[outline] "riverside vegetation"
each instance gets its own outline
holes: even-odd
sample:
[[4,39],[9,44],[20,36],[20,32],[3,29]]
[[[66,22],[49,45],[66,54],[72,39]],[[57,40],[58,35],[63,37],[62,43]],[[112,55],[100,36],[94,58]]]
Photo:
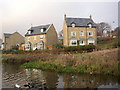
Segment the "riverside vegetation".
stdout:
[[44,53],[35,53],[29,54],[31,53],[23,54],[11,54],[3,55],[4,60],[3,61],[3,62],[10,63],[24,63],[23,66],[23,67],[28,68],[35,68],[45,70],[47,70],[59,72],[76,73],[88,73],[93,72],[95,74],[105,74],[118,75],[116,76],[120,75],[119,70],[120,63],[119,63],[117,54],[119,49],[118,48],[109,50],[96,51],[88,53],[70,54],[62,54]]
[[[73,73],[82,73],[99,74],[106,74],[118,76],[120,75],[119,69],[120,71],[120,63],[118,59],[119,59],[118,54],[119,50],[118,46],[114,46],[116,42],[114,44],[113,40],[111,45],[110,43],[110,47],[108,46],[109,49],[106,49],[106,44],[105,46],[105,50],[96,51],[98,50],[94,51],[93,50],[97,47],[91,45],[92,46],[85,46],[73,47],[69,47],[63,50],[63,49],[44,50],[42,51],[36,50],[38,51],[31,51],[27,52],[23,51],[16,52],[16,51],[9,54],[4,54],[3,57],[3,62],[8,63],[22,63],[24,68],[34,68],[44,70],[54,71],[58,72]],[[98,47],[102,47],[100,46],[102,45],[98,46]],[[111,47],[112,45],[112,49]],[[104,44],[103,45],[104,47]]]

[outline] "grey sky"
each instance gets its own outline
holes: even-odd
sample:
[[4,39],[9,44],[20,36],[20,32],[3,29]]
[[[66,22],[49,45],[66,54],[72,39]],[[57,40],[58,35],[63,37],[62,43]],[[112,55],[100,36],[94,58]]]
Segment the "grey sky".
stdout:
[[[23,37],[26,32],[31,26],[31,24],[34,26],[45,24],[53,23],[58,32],[61,30],[62,30],[63,22],[63,17],[66,12],[66,14],[67,16],[72,17],[81,17],[86,18],[90,16],[90,14],[92,15],[94,22],[98,23],[101,22],[108,22],[112,27],[113,28],[117,27],[118,23],[118,4],[117,0],[115,1],[117,2],[88,2],[85,0],[87,2],[47,2],[43,2],[39,0],[1,0],[0,3],[0,9],[2,13],[0,14],[2,22],[0,20],[0,24],[2,27],[2,28],[0,27],[0,39],[1,37],[3,32],[7,32],[12,33],[16,31],[20,32],[23,35]],[[112,22],[114,21],[115,23]]]

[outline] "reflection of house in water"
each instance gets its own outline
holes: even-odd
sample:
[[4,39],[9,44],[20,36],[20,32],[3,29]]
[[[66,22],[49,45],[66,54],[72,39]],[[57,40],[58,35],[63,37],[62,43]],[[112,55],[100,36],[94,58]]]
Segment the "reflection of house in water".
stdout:
[[45,77],[47,85],[48,85],[48,87],[52,88],[56,88],[56,85],[58,81],[58,77],[57,73],[53,72],[43,72],[43,76]]
[[36,82],[43,80],[44,78],[44,77],[41,70],[33,69],[26,69],[25,71],[27,80],[29,81],[33,80],[31,81],[38,81]]
[[44,25],[33,27],[31,27],[25,35],[25,50],[30,50],[43,49],[52,48],[52,45],[57,43],[57,33],[53,24],[47,24],[49,25]]
[[42,70],[32,69],[26,69],[26,73],[25,73],[27,77],[27,79],[30,79],[27,81],[32,80],[34,82],[36,82],[40,84],[40,80],[45,80],[46,83],[49,88],[95,88],[102,87],[104,88],[105,86],[112,87],[114,84],[115,86],[117,82],[118,84],[118,77],[116,77],[105,75],[97,75],[81,74],[76,75],[74,74],[59,74],[54,72],[40,71]]

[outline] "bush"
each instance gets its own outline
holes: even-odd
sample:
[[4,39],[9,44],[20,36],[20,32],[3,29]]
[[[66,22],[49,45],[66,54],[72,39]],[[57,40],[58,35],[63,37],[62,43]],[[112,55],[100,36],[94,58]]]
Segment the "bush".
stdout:
[[22,50],[21,50],[3,50],[2,53],[5,54],[22,54],[26,52]]
[[97,43],[100,44],[104,43],[105,41],[105,39],[103,38],[97,38]]
[[9,54],[15,50],[2,50],[2,53],[5,54]]
[[12,48],[10,49],[14,50],[18,50],[19,48],[19,46],[12,46]]
[[53,47],[54,48],[63,48],[65,47],[61,44],[57,43],[58,44],[54,44]]
[[64,51],[69,52],[75,52],[73,51],[81,52],[85,51],[89,52],[93,51],[94,48],[95,50],[95,45],[85,45],[83,46],[72,46],[66,47],[65,46]]

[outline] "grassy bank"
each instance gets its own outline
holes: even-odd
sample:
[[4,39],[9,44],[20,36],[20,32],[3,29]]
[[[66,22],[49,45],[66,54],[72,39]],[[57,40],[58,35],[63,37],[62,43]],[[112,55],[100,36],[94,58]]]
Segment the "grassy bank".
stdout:
[[116,76],[120,75],[119,69],[120,65],[118,59],[119,58],[118,55],[119,49],[117,48],[113,49],[110,49],[106,50],[96,51],[88,53],[69,54],[64,54],[64,53],[59,54],[51,53],[35,53],[17,54],[7,54],[3,55],[3,62],[6,63],[26,63],[23,66],[26,68],[38,68],[43,70],[47,70],[59,72],[77,73],[88,73],[92,72],[98,74],[105,74],[116,75]]
[[[114,70],[116,69],[114,68],[112,68],[108,67],[104,68],[100,66],[93,65],[89,66],[81,64],[77,66],[73,66],[63,65],[65,66],[61,65],[60,65],[53,63],[47,62],[49,63],[43,62],[29,62],[31,63],[27,63],[23,64],[23,67],[28,68],[34,68],[43,70],[48,71],[54,71],[60,73],[85,73],[96,74],[100,74],[113,75],[118,76],[119,74],[118,70]],[[117,69],[117,65],[116,68]]]

